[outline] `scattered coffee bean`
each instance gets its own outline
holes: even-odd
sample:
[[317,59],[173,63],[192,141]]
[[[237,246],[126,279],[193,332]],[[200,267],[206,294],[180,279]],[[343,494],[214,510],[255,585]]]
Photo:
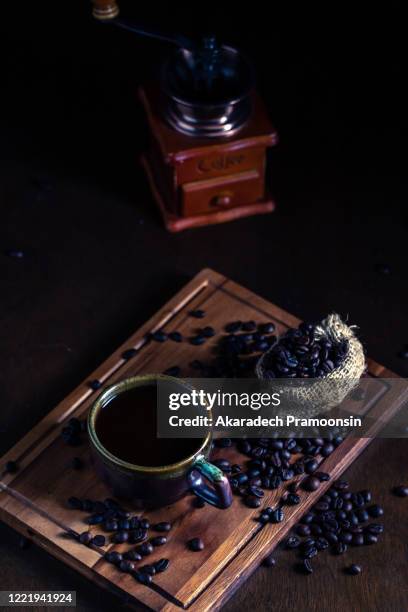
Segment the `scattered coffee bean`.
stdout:
[[242,322],[240,321],[234,321],[236,322],[231,322],[226,325],[225,327],[225,331],[230,334],[232,334],[240,330],[241,330],[242,324]]
[[300,496],[294,493],[290,493],[286,496],[285,501],[285,503],[288,505],[298,505],[300,502],[301,501]]
[[209,326],[206,326],[200,330],[199,335],[201,335],[207,338],[210,338],[214,336],[215,335],[215,331],[213,327]]
[[205,343],[206,339],[205,337],[201,335],[198,335],[190,338],[190,343],[193,345],[197,346],[201,345]]
[[125,350],[122,354],[122,358],[127,361],[134,357],[137,353],[137,349],[133,348],[132,348]]
[[190,311],[189,314],[191,316],[199,319],[204,318],[205,314],[205,311],[200,309],[195,309],[197,310]]
[[92,535],[91,533],[87,531],[88,532],[84,532],[79,535],[79,540],[82,544],[89,545],[92,539]]
[[311,529],[308,524],[306,524],[300,523],[302,524],[298,524],[296,528],[296,532],[300,537],[310,536],[311,532]]
[[171,524],[168,522],[160,522],[152,526],[152,528],[154,531],[161,532],[167,532],[171,530]]
[[346,568],[346,572],[350,575],[356,575],[360,574],[362,570],[360,565],[353,564]]
[[384,526],[381,524],[377,524],[373,523],[366,526],[365,529],[366,532],[369,533],[376,535],[383,533],[384,529]]
[[104,518],[103,514],[94,514],[87,517],[86,522],[90,525],[95,525],[103,523],[104,519]]
[[284,519],[284,512],[282,508],[279,507],[272,511],[270,515],[270,522],[273,523],[279,523],[283,521]]
[[408,495],[408,486],[402,485],[401,485],[394,487],[393,490],[394,495],[398,496],[399,497],[407,497]]
[[152,553],[153,551],[153,545],[149,542],[144,542],[144,543],[140,545],[137,549],[137,553],[138,551],[140,555],[145,556],[146,556]]
[[300,540],[299,538],[295,536],[292,536],[287,539],[285,544],[287,548],[291,549],[296,548],[300,545]]
[[142,558],[142,556],[138,553],[136,549],[131,549],[124,553],[123,558],[132,561],[140,561]]
[[117,551],[109,551],[105,553],[104,557],[106,561],[110,563],[115,565],[119,565],[123,558],[122,554]]
[[156,342],[162,343],[166,341],[167,339],[167,334],[162,330],[158,330],[156,331],[151,333],[151,338]]
[[384,511],[382,507],[377,504],[375,504],[367,508],[367,511],[370,517],[375,518],[382,516],[384,513]]
[[68,499],[68,504],[70,508],[77,510],[81,510],[83,509],[83,505],[82,501],[78,498],[73,496]]
[[104,527],[105,531],[111,532],[112,531],[116,531],[120,528],[119,527],[117,520],[113,519],[109,519],[104,523]]
[[244,500],[245,504],[250,508],[257,508],[261,505],[261,501],[260,498],[253,495],[247,495]]
[[271,567],[275,567],[276,563],[276,561],[272,554],[270,554],[264,558],[262,562],[262,566],[270,568]]
[[125,559],[121,561],[120,560],[119,567],[122,572],[128,573],[132,572],[135,568],[135,566],[133,562],[129,560],[126,559],[125,561]]
[[203,550],[205,546],[203,541],[200,537],[196,537],[191,539],[188,541],[188,546],[190,550],[195,552]]
[[89,382],[89,387],[93,390],[97,390],[101,388],[102,386],[102,382],[97,379],[95,379]]
[[177,331],[176,331],[169,333],[168,337],[173,341],[178,343],[182,342],[183,338],[181,333]]
[[122,543],[127,542],[129,538],[129,534],[128,531],[124,530],[119,530],[121,531],[117,531],[113,536],[113,542],[118,543]]
[[149,574],[144,572],[138,571],[134,571],[132,574],[136,580],[140,583],[144,585],[149,585],[152,581],[152,576]]
[[160,546],[166,544],[167,540],[168,539],[164,536],[156,536],[150,540],[151,544],[155,547]]
[[150,564],[146,564],[146,565],[140,567],[139,570],[140,572],[153,576],[156,574],[156,570],[155,566]]
[[299,564],[299,569],[302,573],[307,574],[309,574],[313,573],[313,568],[310,560],[305,558],[301,564]]
[[95,536],[94,536],[91,541],[90,543],[98,547],[102,547],[106,545],[105,544],[106,540],[104,536],[99,534]]
[[5,471],[8,473],[13,474],[17,472],[19,468],[17,462],[11,460],[7,462],[5,466]]
[[347,551],[347,544],[346,544],[343,542],[337,542],[333,547],[333,552],[338,555],[343,554]]
[[269,513],[263,512],[262,512],[259,517],[258,519],[261,524],[265,524],[269,522],[270,518],[270,517]]
[[315,476],[309,476],[302,482],[302,486],[306,491],[310,491],[310,492],[314,491],[318,489],[320,485],[320,479]]
[[157,573],[159,573],[163,572],[169,567],[170,563],[169,559],[163,558],[153,564]]

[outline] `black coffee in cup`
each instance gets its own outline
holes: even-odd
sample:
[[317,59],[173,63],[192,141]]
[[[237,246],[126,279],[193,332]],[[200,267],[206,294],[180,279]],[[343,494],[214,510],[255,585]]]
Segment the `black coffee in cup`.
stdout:
[[95,424],[95,431],[102,445],[114,456],[129,463],[141,466],[154,467],[174,464],[194,454],[200,447],[204,440],[198,439],[174,438],[157,438],[157,391],[156,384],[145,384],[126,390],[110,399],[99,411]]

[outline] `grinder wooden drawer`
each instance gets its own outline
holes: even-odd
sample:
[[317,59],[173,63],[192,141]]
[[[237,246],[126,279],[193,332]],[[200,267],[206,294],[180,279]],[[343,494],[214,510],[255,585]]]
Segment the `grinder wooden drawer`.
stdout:
[[264,193],[263,176],[256,170],[248,171],[216,178],[191,182],[181,186],[182,194],[182,215],[190,215],[208,213],[227,209],[246,204],[254,203],[263,197]]

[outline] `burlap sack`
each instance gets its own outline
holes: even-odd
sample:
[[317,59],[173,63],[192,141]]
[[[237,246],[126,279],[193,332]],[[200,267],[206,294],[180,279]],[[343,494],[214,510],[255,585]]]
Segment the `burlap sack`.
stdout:
[[[339,405],[350,391],[358,384],[359,380],[365,369],[365,359],[362,345],[354,333],[355,326],[347,326],[337,314],[331,314],[316,327],[316,338],[323,337],[335,344],[346,340],[348,344],[347,354],[339,367],[334,369],[324,377],[306,380],[304,385],[298,380],[282,380],[285,405],[295,410],[299,417],[307,416],[312,417]],[[255,370],[256,376],[260,379],[264,379],[264,363],[270,349],[258,360]],[[276,378],[274,385],[278,382]]]

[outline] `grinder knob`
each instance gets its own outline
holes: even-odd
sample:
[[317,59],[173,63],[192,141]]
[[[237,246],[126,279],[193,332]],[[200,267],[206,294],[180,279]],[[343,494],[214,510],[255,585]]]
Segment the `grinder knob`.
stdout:
[[92,15],[97,19],[103,21],[110,20],[116,18],[119,14],[119,8],[115,0],[92,0],[93,6]]

